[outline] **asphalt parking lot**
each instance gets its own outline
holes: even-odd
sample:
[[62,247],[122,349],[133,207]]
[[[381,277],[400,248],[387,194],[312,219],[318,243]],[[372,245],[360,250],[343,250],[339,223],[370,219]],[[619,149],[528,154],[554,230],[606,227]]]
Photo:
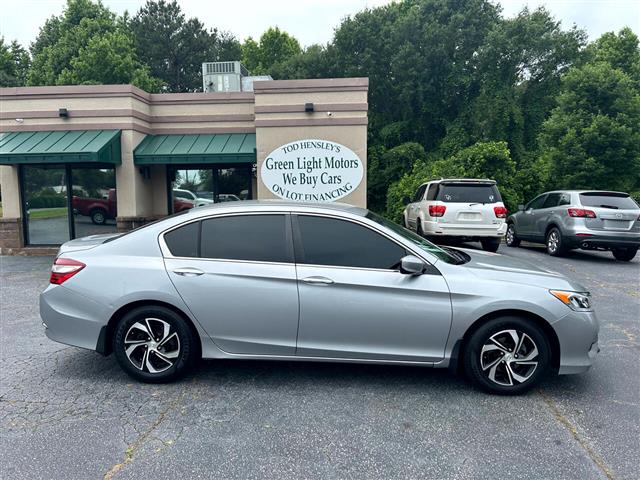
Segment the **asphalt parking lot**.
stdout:
[[551,378],[538,389],[522,397],[496,397],[479,392],[462,379],[445,372],[421,368],[280,362],[251,362],[207,361],[180,383],[159,386],[134,383],[118,367],[114,358],[50,342],[44,335],[37,310],[37,294],[46,286],[51,258],[0,257],[0,477],[4,479],[40,478],[57,479],[130,478],[292,478],[433,478],[636,479],[640,477],[640,257],[629,263],[616,262],[609,253],[575,252],[560,260],[547,256],[541,247],[510,249],[502,245],[501,253],[522,258],[577,279],[592,290],[601,322],[600,344],[602,351],[594,368],[584,375]]

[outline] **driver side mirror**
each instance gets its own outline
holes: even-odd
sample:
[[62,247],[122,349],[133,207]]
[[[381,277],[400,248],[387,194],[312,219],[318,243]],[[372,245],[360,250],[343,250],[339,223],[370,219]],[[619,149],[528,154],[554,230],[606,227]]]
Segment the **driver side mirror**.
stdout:
[[424,261],[413,255],[407,255],[402,258],[400,262],[400,271],[402,274],[413,275],[419,275],[423,274],[426,266],[426,264]]
[[519,205],[518,206],[518,211],[522,211],[521,212],[525,210],[525,206],[521,204]]
[[404,195],[403,200],[404,205],[409,205],[407,204],[411,203],[411,198],[409,196],[405,196]]

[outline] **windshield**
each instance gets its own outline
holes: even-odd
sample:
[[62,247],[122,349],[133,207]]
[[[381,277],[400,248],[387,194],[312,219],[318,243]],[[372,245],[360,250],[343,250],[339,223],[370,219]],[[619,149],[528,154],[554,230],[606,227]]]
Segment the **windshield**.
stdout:
[[409,241],[422,250],[435,256],[439,259],[447,263],[453,264],[457,264],[461,263],[460,259],[448,252],[411,231],[374,213],[369,211],[365,217],[393,231]]
[[615,209],[636,209],[639,207],[636,203],[629,195],[620,193],[594,192],[580,193],[580,201],[583,206],[596,207]]
[[449,183],[444,184],[440,184],[436,200],[444,202],[473,203],[494,203],[502,201],[500,194],[495,184]]

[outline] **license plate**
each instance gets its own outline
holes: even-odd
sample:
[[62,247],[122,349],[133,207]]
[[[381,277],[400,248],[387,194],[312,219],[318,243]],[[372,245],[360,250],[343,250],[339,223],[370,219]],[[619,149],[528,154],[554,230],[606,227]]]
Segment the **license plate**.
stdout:
[[615,220],[605,219],[604,222],[604,228],[609,229],[627,230],[630,229],[632,221],[622,220]]
[[480,213],[474,212],[463,212],[459,213],[458,218],[460,220],[479,220],[483,217]]

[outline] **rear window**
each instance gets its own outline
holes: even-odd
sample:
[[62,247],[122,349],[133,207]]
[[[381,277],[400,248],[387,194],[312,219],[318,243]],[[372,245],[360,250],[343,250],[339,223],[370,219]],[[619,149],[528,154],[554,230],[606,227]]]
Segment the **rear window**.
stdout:
[[500,194],[495,184],[470,184],[441,184],[438,191],[437,200],[445,202],[460,203],[494,203],[502,201]]
[[594,193],[583,193],[579,195],[581,203],[584,206],[597,207],[615,209],[637,209],[638,206],[634,200],[626,194],[618,193],[592,192]]

